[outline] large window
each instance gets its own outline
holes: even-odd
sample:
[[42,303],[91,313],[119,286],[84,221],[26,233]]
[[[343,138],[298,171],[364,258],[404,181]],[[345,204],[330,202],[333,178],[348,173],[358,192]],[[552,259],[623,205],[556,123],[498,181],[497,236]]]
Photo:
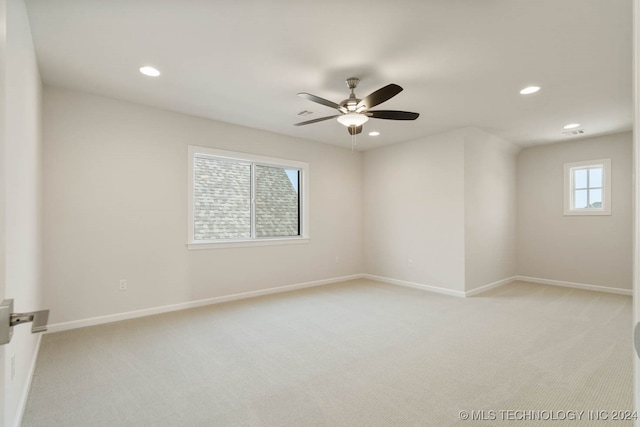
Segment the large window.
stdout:
[[194,249],[229,246],[291,243],[302,243],[308,240],[307,183],[309,167],[306,163],[193,146],[189,146],[189,248]]
[[565,184],[565,192],[564,215],[611,215],[611,159],[601,159],[590,161],[570,163],[564,164]]

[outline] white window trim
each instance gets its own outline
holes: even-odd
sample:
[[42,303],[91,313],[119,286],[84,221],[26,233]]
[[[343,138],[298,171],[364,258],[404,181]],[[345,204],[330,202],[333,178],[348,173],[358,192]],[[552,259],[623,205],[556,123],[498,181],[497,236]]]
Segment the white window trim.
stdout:
[[[566,163],[564,165],[564,216],[570,216],[599,215],[611,215],[611,159],[598,159],[594,160]],[[603,183],[602,187],[603,191],[602,208],[584,208],[578,209],[574,208],[574,195],[573,170],[596,166],[603,166]]]
[[[308,163],[297,161],[263,156],[245,153],[221,150],[204,147],[188,145],[188,194],[187,245],[188,249],[212,249],[238,247],[261,246],[296,244],[304,244],[310,242],[309,225],[309,167]],[[300,200],[300,236],[275,237],[246,239],[220,240],[195,240],[194,225],[194,203],[193,160],[195,154],[238,161],[245,161],[266,166],[274,166],[299,169],[301,174],[299,194]]]

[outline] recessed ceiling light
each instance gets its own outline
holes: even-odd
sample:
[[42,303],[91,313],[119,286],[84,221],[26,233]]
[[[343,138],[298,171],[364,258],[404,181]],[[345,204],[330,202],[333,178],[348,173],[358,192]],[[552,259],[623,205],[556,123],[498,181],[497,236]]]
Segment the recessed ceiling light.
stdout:
[[572,129],[576,128],[580,126],[580,124],[574,123],[573,124],[569,124],[564,126],[564,129]]
[[155,68],[150,66],[142,66],[144,67],[140,67],[139,71],[143,74],[147,76],[154,77],[156,77],[160,75],[160,71]]
[[369,135],[372,136],[376,136],[380,135],[380,132],[376,131],[369,132]]
[[524,88],[519,92],[522,94],[531,94],[536,92],[540,90],[541,88],[537,86],[532,86]]

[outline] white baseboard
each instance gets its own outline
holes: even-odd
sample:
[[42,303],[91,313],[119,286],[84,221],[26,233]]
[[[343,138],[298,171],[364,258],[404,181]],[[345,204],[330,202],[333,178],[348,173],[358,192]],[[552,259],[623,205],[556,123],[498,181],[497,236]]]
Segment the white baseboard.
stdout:
[[344,276],[321,280],[277,287],[205,299],[133,311],[84,319],[48,325],[48,333],[53,333],[73,329],[131,319],[175,311],[222,303],[237,300],[290,291],[357,279],[365,277],[361,274]]
[[516,280],[516,276],[509,277],[486,285],[484,285],[469,291],[458,291],[445,288],[400,280],[367,274],[364,274],[363,277],[368,279],[390,284],[397,285],[419,289],[442,294],[447,295],[465,298],[480,294],[489,290],[506,284]]
[[26,383],[19,400],[18,405],[17,418],[14,425],[16,427],[21,427],[22,421],[26,407],[35,370],[40,348],[42,338],[42,334],[38,332],[36,340],[36,345],[29,368],[27,379]]
[[480,294],[494,288],[510,283],[516,280],[518,276],[513,276],[489,284],[478,287],[469,291],[465,291],[465,297],[468,297]]
[[516,276],[516,280],[529,282],[549,285],[573,288],[586,290],[595,291],[618,294],[632,296],[632,289],[627,289],[617,288],[586,284],[572,282],[538,278],[523,276]]
[[474,296],[500,286],[505,285],[514,281],[521,281],[572,288],[632,296],[632,290],[571,282],[530,277],[517,275],[494,282],[465,292],[434,286],[400,280],[384,277],[367,274],[363,274],[362,277],[380,282],[397,285],[415,288],[447,295],[459,297],[469,297]]
[[[89,326],[97,325],[180,310],[222,303],[237,300],[290,291],[362,278],[390,284],[414,288],[441,294],[459,297],[470,297],[517,280],[543,284],[626,295],[633,295],[631,290],[570,282],[521,276],[515,276],[503,279],[465,292],[429,285],[368,274],[356,274],[352,275],[277,287],[181,303],[91,318],[48,325],[48,333],[52,333]],[[31,367],[35,369],[35,356]]]
[[400,280],[368,274],[365,274],[361,277],[372,280],[385,283],[390,284],[414,288],[433,292],[441,294],[459,297],[465,297],[465,292],[453,290],[445,288],[423,284]]

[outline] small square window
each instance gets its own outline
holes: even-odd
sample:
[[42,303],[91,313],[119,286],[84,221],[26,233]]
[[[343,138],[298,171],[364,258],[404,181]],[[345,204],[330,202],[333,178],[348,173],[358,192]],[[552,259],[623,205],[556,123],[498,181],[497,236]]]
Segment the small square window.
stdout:
[[568,163],[564,163],[564,215],[611,215],[611,159],[600,159],[591,161]]

